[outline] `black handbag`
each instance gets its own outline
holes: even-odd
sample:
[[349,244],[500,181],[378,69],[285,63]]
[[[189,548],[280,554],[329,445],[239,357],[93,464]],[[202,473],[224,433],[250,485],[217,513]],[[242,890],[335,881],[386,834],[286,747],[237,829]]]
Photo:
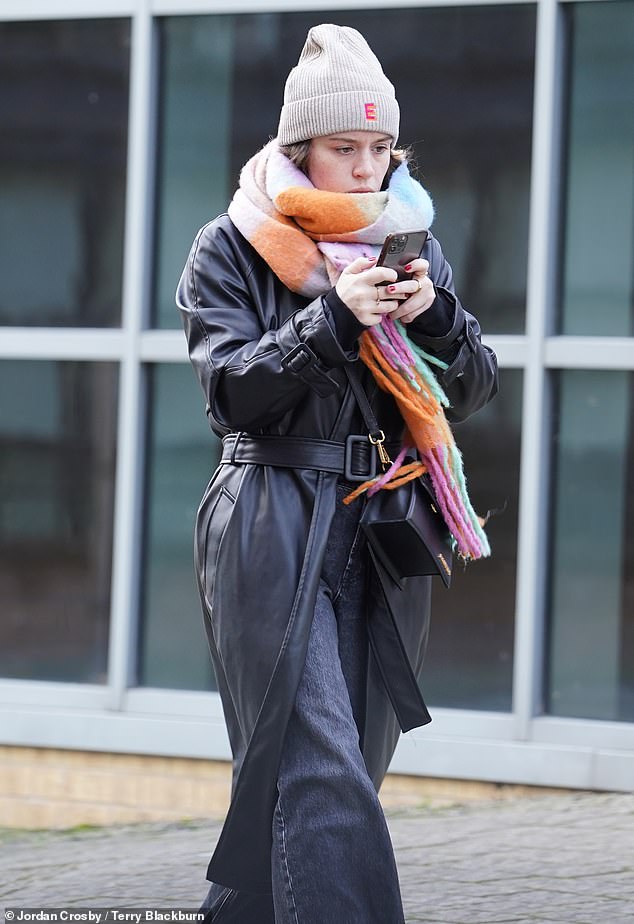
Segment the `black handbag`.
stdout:
[[[453,561],[451,536],[438,507],[429,478],[425,474],[394,489],[382,489],[368,499],[360,522],[366,536],[370,551],[398,585],[407,577],[426,575],[439,575],[446,587],[450,586]],[[370,441],[382,447],[383,433],[379,427],[355,368],[347,365],[345,371],[369,432]]]
[[372,551],[396,583],[400,584],[403,578],[420,575],[440,575],[446,587],[450,586],[453,555],[450,542],[450,535],[443,518],[436,505],[432,490],[422,476],[392,490],[382,489],[370,498],[362,515],[361,523]]

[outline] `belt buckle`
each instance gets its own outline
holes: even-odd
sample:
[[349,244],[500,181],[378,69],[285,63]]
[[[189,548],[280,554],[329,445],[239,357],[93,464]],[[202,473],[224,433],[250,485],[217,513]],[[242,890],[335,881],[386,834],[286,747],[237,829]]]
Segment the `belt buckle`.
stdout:
[[[347,481],[352,482],[362,482],[373,479],[377,476],[378,470],[378,461],[377,454],[373,448],[367,435],[361,435],[351,434],[346,439],[345,443],[344,466],[344,476]],[[353,471],[353,447],[357,444],[361,444],[366,446],[368,451],[369,467],[367,472],[359,473]]]

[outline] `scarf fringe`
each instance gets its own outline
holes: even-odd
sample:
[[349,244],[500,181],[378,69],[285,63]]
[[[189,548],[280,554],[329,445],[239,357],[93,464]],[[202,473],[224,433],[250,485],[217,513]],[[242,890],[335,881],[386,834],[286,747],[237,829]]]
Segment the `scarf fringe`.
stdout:
[[409,438],[420,452],[421,462],[401,467],[407,446],[402,449],[395,463],[380,477],[364,483],[344,500],[348,503],[365,491],[370,496],[382,488],[395,487],[427,471],[441,512],[455,543],[455,549],[464,560],[476,560],[490,555],[489,542],[468,495],[462,460],[443,410],[449,402],[421,349],[409,339],[402,325],[396,326],[395,322],[387,319],[365,332],[360,339],[360,357],[382,389],[392,394],[405,421]]

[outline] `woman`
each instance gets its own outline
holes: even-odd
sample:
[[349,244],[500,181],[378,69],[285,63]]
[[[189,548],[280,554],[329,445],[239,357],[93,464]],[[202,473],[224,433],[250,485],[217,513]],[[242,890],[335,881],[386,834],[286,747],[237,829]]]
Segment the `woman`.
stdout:
[[403,924],[403,911],[391,842],[377,795],[400,733],[430,720],[418,687],[429,624],[430,578],[409,578],[400,589],[370,558],[358,525],[365,498],[345,505],[344,498],[373,476],[373,451],[345,369],[356,368],[393,454],[398,452],[404,427],[399,405],[357,358],[368,334],[401,324],[413,346],[438,365],[437,379],[451,403],[446,418],[460,421],[487,402],[498,388],[495,355],[480,343],[478,322],[462,308],[453,291],[451,270],[431,235],[421,257],[408,264],[405,281],[375,261],[386,232],[429,226],[434,214],[428,194],[411,178],[396,147],[399,112],[393,88],[363,37],[353,29],[326,24],[311,28],[297,67],[289,74],[277,137],[246,164],[229,211],[202,228],[195,241],[177,292],[192,361],[204,391],[210,425],[223,440],[223,458],[203,497],[196,524],[196,567],[209,644],[233,753],[232,800],[207,876],[213,883],[204,907],[208,920],[246,924]]

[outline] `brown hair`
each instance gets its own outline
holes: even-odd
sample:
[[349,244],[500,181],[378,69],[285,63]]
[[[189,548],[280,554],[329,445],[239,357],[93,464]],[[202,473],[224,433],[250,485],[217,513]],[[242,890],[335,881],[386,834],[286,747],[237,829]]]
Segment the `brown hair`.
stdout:
[[[280,149],[291,161],[296,166],[305,174],[310,150],[311,139],[286,145],[280,145]],[[410,161],[413,153],[410,148],[392,148],[390,151],[390,163],[386,177],[386,182],[388,181],[395,170],[402,164]]]

